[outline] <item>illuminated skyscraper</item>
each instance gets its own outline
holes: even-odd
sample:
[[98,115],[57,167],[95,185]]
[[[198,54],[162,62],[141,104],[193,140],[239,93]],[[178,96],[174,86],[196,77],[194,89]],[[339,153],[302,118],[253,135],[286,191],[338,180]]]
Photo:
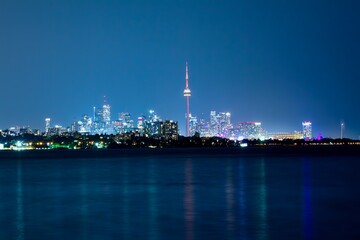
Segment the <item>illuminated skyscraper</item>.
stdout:
[[145,117],[141,116],[139,118],[138,116],[137,127],[138,129],[141,134],[143,133],[145,122]]
[[310,121],[306,121],[302,123],[302,127],[303,127],[302,131],[303,135],[303,138],[307,140],[312,139],[312,123]]
[[216,116],[216,111],[210,111],[210,132],[209,132],[211,136],[217,136],[220,132],[220,125],[218,121],[217,114]]
[[184,96],[186,99],[186,136],[189,137],[190,135],[190,100],[191,92],[189,88],[188,71],[188,65],[186,62],[186,86],[184,92]]
[[175,121],[170,120],[166,120],[162,122],[160,122],[160,130],[161,138],[163,138],[167,140],[171,139],[173,140],[177,140],[178,138],[178,123]]
[[46,118],[45,121],[45,132],[46,134],[49,130],[51,126],[51,119],[50,118]]
[[198,127],[198,121],[196,116],[192,116],[190,113],[190,136],[194,136],[196,132],[200,133]]
[[104,98],[104,102],[102,114],[103,116],[103,122],[107,127],[110,124],[111,120],[111,116],[110,105],[107,103],[106,98],[105,96]]
[[342,121],[341,120],[340,127],[340,139],[344,139],[343,138],[345,126],[344,122]]
[[261,139],[264,135],[264,131],[261,125],[261,122],[243,122],[238,124],[240,125],[238,126],[239,130],[239,138],[242,139]]

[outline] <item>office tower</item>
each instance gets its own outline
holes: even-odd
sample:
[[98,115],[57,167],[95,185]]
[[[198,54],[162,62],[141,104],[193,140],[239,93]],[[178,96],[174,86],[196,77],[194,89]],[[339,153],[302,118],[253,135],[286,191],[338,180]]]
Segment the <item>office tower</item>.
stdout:
[[149,113],[148,122],[156,122],[161,121],[161,117],[159,115],[158,116],[154,110],[150,110]]
[[344,122],[342,121],[341,120],[340,127],[340,139],[344,139],[343,138],[345,126]]
[[238,125],[239,130],[239,138],[246,139],[259,139],[263,137],[264,133],[263,128],[262,130],[261,122],[243,122]]
[[49,130],[51,126],[51,119],[50,118],[46,118],[45,121],[45,132],[46,134]]
[[96,109],[95,118],[95,123],[99,124],[98,125],[103,122],[103,108],[98,108]]
[[134,130],[134,123],[132,119],[131,118],[131,114],[127,112],[123,112],[118,114],[118,125],[117,129],[119,133],[124,133],[129,132]]
[[141,116],[139,118],[138,116],[137,127],[138,129],[141,134],[142,134],[145,126],[145,117]]
[[304,121],[302,124],[302,128],[303,138],[306,140],[312,139],[312,123],[309,121]]
[[216,114],[216,111],[210,111],[210,125],[209,134],[212,136],[217,136],[219,134],[220,130],[220,125],[218,121],[218,118]]
[[80,121],[78,121],[79,128],[76,130],[82,133],[90,133],[91,131],[92,123],[92,119],[86,114],[85,113]]
[[198,121],[196,116],[192,116],[190,113],[190,136],[194,136],[197,131],[200,135],[200,132],[198,126]]
[[94,105],[93,110],[93,120],[92,118],[94,124],[95,121],[96,123],[96,108]]
[[160,116],[158,116],[154,110],[150,110],[148,119],[145,124],[145,131],[144,131],[146,135],[155,137],[160,135],[160,123],[161,119]]
[[163,138],[167,140],[177,140],[178,138],[178,122],[170,120],[165,120],[167,121],[160,122],[160,132],[161,138]]
[[103,123],[106,127],[107,126],[110,124],[111,120],[111,116],[110,105],[107,103],[106,98],[104,95],[104,102],[102,114],[103,116]]
[[186,99],[186,136],[189,137],[190,135],[190,100],[191,92],[189,88],[188,70],[188,65],[186,62],[186,78],[185,76],[186,82],[186,86],[184,92],[184,96]]
[[226,112],[225,115],[225,122],[226,128],[232,128],[231,119],[231,113],[230,112]]

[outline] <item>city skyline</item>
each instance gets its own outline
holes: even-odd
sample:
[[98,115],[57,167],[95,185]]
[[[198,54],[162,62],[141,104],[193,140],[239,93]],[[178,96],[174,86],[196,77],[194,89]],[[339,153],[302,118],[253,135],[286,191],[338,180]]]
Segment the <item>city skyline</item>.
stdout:
[[[0,77],[2,84],[0,130],[16,125],[43,129],[43,119],[50,117],[63,126],[77,119],[82,112],[91,112],[91,108],[106,94],[113,106],[112,112],[131,112],[137,116],[151,109],[156,109],[165,119],[178,119],[181,132],[185,133],[183,70],[184,62],[188,61],[191,68],[191,112],[206,115],[213,109],[231,113],[235,121],[261,121],[267,129],[290,131],[300,129],[303,121],[310,120],[313,124],[313,134],[339,138],[342,130],[345,137],[358,138],[360,134],[360,116],[356,99],[360,76],[357,65],[360,54],[359,40],[360,18],[356,11],[360,4],[356,2],[341,3],[329,0],[326,5],[321,1],[304,2],[300,1],[271,3],[266,1],[252,2],[215,1],[209,2],[174,1],[142,2],[50,2],[41,0],[30,3],[19,3],[15,1],[1,1],[0,6]],[[339,127],[341,122],[345,122],[346,128]]]

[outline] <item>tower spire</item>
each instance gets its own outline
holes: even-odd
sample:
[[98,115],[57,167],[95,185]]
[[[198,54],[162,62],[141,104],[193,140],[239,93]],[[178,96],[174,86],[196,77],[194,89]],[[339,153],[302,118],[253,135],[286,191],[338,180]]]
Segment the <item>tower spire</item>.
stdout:
[[190,100],[191,92],[189,88],[189,79],[188,68],[188,64],[186,61],[186,74],[185,78],[186,82],[186,86],[184,92],[184,96],[186,99],[186,136],[189,137],[190,135]]
[[186,88],[188,88],[188,64],[186,61]]

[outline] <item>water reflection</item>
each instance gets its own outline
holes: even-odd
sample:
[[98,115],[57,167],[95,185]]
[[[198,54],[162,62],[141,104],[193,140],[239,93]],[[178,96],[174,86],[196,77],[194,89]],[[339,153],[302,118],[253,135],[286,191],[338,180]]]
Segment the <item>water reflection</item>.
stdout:
[[81,195],[81,231],[82,239],[88,239],[88,220],[87,220],[89,216],[88,212],[89,208],[88,203],[88,185],[87,187],[88,181],[87,172],[87,168],[85,168],[83,164],[85,164],[83,160],[83,162],[81,170],[81,183],[80,187]]
[[[312,158],[279,159],[275,158],[229,158],[219,159],[212,156],[199,159],[185,156],[178,158],[137,157],[87,160],[77,158],[69,160],[40,159],[42,160],[27,159],[7,161],[3,160],[0,170],[1,188],[0,220],[1,226],[0,239],[149,239],[153,240],[170,239],[188,240],[203,239],[256,239],[261,240],[274,239],[301,238],[309,240],[322,235],[330,226],[334,231],[332,239],[337,239],[342,235],[358,234],[355,229],[349,234],[347,223],[352,223],[358,219],[355,210],[359,208],[350,205],[356,203],[360,196],[356,194],[356,185],[359,181],[358,174],[345,179],[344,171],[319,174],[314,177],[313,173],[323,169],[327,160],[314,162]],[[345,186],[335,200],[328,197],[329,190],[332,194]],[[338,165],[349,170],[356,169],[357,165]],[[332,206],[342,208],[329,214]],[[344,185],[335,185],[339,179],[343,181]],[[341,228],[335,228],[342,219]],[[346,222],[348,216],[353,218]]]
[[264,240],[268,239],[268,235],[267,210],[267,193],[266,186],[265,163],[264,159],[260,159],[260,167],[259,172],[260,176],[259,180],[258,193],[257,192],[258,197],[257,206],[258,210],[257,214],[258,220],[258,224],[257,239]]
[[311,164],[309,160],[304,158],[303,163],[303,224],[304,238],[305,240],[309,240],[313,239],[312,219],[312,215],[311,194]]
[[157,194],[157,188],[156,171],[155,166],[154,159],[151,159],[150,162],[148,180],[148,191],[149,197],[148,195],[149,201],[149,230],[150,228],[149,235],[150,239],[154,240],[158,239],[158,226],[157,217],[158,213]]
[[227,229],[228,239],[233,239],[234,231],[234,219],[235,221],[234,212],[234,195],[233,174],[233,168],[232,161],[228,161],[226,172],[226,187],[225,185],[226,198],[227,208],[226,213]]
[[16,212],[16,230],[17,234],[16,239],[19,240],[23,240],[24,238],[24,225],[23,206],[23,189],[22,170],[22,164],[21,160],[17,160],[17,178],[16,197],[16,201],[17,205]]
[[245,165],[244,160],[240,160],[239,163],[239,186],[238,194],[239,214],[239,224],[240,228],[239,230],[241,234],[244,238],[242,239],[246,239],[247,235],[246,224],[247,226],[246,215],[246,203],[247,205],[246,198],[246,190],[245,188],[246,184]]
[[185,218],[186,238],[188,240],[192,240],[194,236],[193,235],[194,214],[194,209],[193,188],[193,178],[192,161],[190,160],[186,160],[185,165],[185,193],[184,198]]
[[130,198],[129,190],[128,167],[128,163],[127,159],[123,161],[122,168],[122,184],[123,182],[122,191],[122,205],[121,203],[122,209],[122,235],[123,235],[122,239],[129,239],[130,229],[130,225],[129,220],[130,216],[129,211],[129,196]]

